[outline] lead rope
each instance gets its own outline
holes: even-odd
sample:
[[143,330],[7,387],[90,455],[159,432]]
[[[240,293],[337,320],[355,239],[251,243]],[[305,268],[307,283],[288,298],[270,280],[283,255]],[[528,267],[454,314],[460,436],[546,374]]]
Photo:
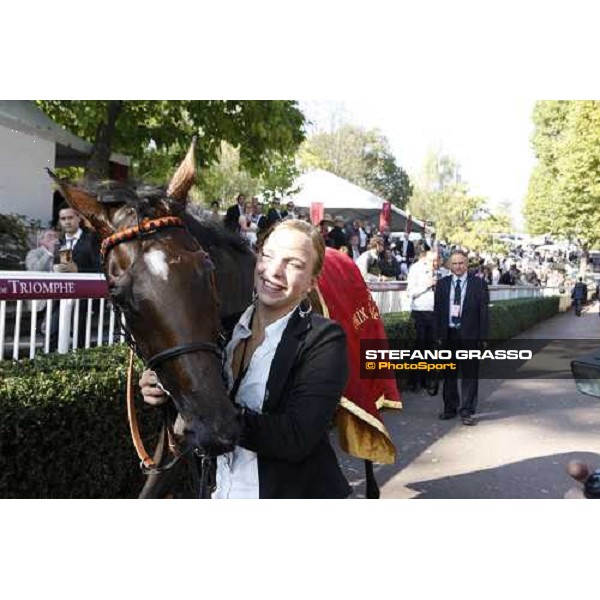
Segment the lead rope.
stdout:
[[150,457],[145,448],[140,434],[136,411],[134,404],[134,387],[133,383],[134,361],[135,356],[134,351],[130,349],[129,361],[127,377],[127,407],[128,419],[132,440],[141,463],[142,469],[152,469],[156,468],[156,462]]

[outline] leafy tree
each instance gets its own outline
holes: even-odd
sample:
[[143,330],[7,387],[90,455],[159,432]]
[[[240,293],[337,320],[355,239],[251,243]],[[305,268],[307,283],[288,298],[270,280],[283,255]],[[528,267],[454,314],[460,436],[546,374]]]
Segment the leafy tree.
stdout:
[[299,165],[304,169],[324,169],[344,178],[381,196],[400,208],[404,208],[412,193],[412,186],[409,178],[405,171],[397,165],[386,138],[376,129],[366,130],[356,126],[345,124],[330,132],[318,132],[309,137],[299,149]]
[[484,216],[481,213],[467,223],[464,230],[457,230],[451,237],[452,241],[470,249],[477,251],[485,250],[489,252],[505,252],[508,246],[497,238],[497,234],[502,233],[506,233],[512,229],[511,220],[509,214],[494,214],[490,212]]
[[494,239],[494,235],[511,229],[509,216],[502,210],[496,216],[485,208],[486,198],[470,195],[467,184],[460,178],[460,165],[452,157],[431,151],[427,155],[420,173],[415,179],[415,190],[409,204],[410,212],[420,219],[432,221],[435,227],[437,238],[453,244],[459,244],[473,250],[486,250],[499,249]]
[[365,176],[367,187],[399,208],[404,209],[413,192],[413,187],[406,172],[396,164],[395,157],[387,151],[383,151],[380,155],[369,153],[366,158],[368,168]]
[[247,171],[240,169],[240,159],[238,150],[226,142],[222,142],[218,161],[203,169],[200,174],[197,186],[200,198],[206,205],[215,200],[219,200],[222,208],[232,204],[236,196],[240,193],[251,196],[259,192],[259,180],[251,176]]
[[295,101],[244,101],[232,100],[142,101],[126,100],[90,101],[51,100],[37,103],[53,119],[78,135],[94,144],[94,149],[85,173],[87,179],[104,179],[108,177],[108,159],[111,152],[118,152],[132,156],[135,164],[144,175],[162,179],[180,159],[182,153],[188,146],[193,135],[197,135],[198,159],[200,166],[206,167],[218,158],[223,140],[238,148],[241,168],[256,176],[266,171],[273,152],[283,156],[293,154],[304,139],[304,118]]
[[23,215],[11,214],[0,214],[0,270],[20,270],[24,269],[24,265],[26,253],[35,243],[35,234],[41,228],[41,224],[38,220],[32,219]]
[[251,196],[261,193],[266,200],[273,196],[281,197],[293,192],[292,188],[293,182],[299,172],[295,164],[295,156],[284,156],[273,153],[269,156],[268,164],[261,176],[255,177],[241,167],[240,162],[239,150],[226,143],[222,142],[219,160],[202,170],[197,186],[197,199],[206,204],[216,199],[221,201],[222,206],[233,203],[233,199],[240,193]]
[[549,233],[578,241],[584,252],[583,270],[586,263],[587,251],[593,246],[600,243],[600,101],[540,101],[534,106],[533,117],[535,128],[532,141],[538,162],[531,176],[525,204],[525,214],[529,230],[533,233]]

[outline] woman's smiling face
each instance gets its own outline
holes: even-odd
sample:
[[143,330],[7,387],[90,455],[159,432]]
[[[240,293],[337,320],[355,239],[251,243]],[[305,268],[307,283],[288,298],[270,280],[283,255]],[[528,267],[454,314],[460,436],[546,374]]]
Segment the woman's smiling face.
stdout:
[[312,288],[316,279],[313,274],[315,263],[316,253],[308,236],[297,230],[282,228],[278,228],[268,237],[258,256],[255,273],[255,284],[259,302],[268,310],[276,313],[278,317],[284,316],[298,304]]

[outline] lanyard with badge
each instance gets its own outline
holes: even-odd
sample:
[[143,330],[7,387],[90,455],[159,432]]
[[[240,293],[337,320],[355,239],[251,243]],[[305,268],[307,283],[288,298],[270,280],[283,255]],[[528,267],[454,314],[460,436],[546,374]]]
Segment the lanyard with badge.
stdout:
[[454,326],[460,326],[461,310],[461,299],[462,283],[460,279],[457,279],[455,283],[455,289],[454,298],[450,314],[452,322]]

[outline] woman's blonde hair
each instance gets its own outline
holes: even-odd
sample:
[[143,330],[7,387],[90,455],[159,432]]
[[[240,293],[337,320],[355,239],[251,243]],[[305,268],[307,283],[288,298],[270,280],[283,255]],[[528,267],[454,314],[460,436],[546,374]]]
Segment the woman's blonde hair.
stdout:
[[309,239],[315,252],[315,263],[313,267],[313,276],[318,276],[322,270],[325,258],[325,244],[322,236],[318,229],[310,223],[297,219],[288,219],[277,223],[267,231],[259,242],[258,251],[260,252],[264,244],[271,234],[276,230],[290,230],[297,231],[306,235]]

